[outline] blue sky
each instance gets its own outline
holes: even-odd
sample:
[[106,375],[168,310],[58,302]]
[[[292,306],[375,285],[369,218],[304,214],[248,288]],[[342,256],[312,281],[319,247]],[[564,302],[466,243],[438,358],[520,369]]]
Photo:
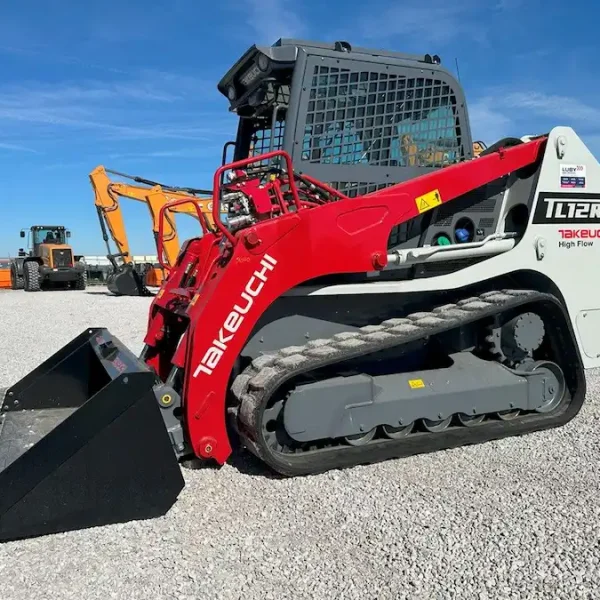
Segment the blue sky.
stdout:
[[[0,177],[1,184],[0,255],[14,254],[21,243],[18,231],[36,222],[63,223],[72,230],[76,253],[105,254],[87,174],[98,165],[174,185],[210,188],[213,170],[219,165],[223,143],[234,136],[236,124],[215,84],[251,43],[272,43],[282,36],[328,41],[343,39],[353,44],[416,53],[437,53],[452,71],[458,58],[461,81],[466,93],[473,136],[490,143],[506,135],[542,133],[557,125],[573,126],[595,155],[600,158],[600,71],[598,67],[600,4],[586,0],[429,0],[422,2],[395,0],[222,0],[128,0],[127,4],[110,0],[96,3],[71,0],[24,0],[0,3]],[[130,242],[134,254],[156,254],[144,205],[123,201]],[[184,236],[194,233],[193,222],[180,222]]]

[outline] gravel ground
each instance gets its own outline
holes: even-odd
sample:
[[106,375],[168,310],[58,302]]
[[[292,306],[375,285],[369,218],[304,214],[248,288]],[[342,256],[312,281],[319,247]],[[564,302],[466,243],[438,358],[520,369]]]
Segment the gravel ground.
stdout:
[[[259,474],[253,461],[243,458],[220,469],[184,470],[187,485],[172,511],[164,518],[4,544],[0,546],[0,596],[1,600],[67,599],[278,599],[487,599],[551,599],[600,598],[600,506],[597,499],[600,482],[600,373],[588,373],[588,401],[581,414],[565,428],[524,437],[305,478],[279,481]],[[0,375],[0,388],[11,384],[88,326],[107,326],[137,353],[145,330],[148,299],[109,297],[99,288],[90,292],[0,293],[0,322],[5,324],[0,341],[0,353],[4,367]]]

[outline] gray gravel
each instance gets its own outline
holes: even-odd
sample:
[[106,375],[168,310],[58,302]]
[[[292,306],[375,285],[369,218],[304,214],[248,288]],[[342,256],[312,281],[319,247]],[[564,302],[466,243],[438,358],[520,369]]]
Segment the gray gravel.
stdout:
[[[0,596],[1,600],[68,599],[272,599],[471,599],[551,599],[600,598],[600,373],[589,373],[588,402],[579,417],[560,430],[307,478],[278,481],[256,474],[255,463],[247,458],[219,469],[185,470],[186,487],[172,511],[162,519],[101,528],[0,545]],[[108,297],[100,289],[89,292],[0,293],[0,353],[4,367],[0,375],[0,388],[11,384],[88,326],[107,326],[137,353],[145,330],[148,299]]]

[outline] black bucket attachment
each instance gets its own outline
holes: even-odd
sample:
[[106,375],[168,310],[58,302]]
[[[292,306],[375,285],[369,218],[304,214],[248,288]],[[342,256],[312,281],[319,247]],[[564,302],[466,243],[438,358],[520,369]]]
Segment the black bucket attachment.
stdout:
[[6,392],[0,415],[0,541],[16,539],[162,516],[172,507],[184,485],[184,480],[153,389],[158,380],[155,374],[106,329],[94,328],[83,332]]
[[138,272],[132,263],[126,263],[115,270],[107,279],[107,287],[110,292],[116,295],[123,296],[153,296],[152,292],[145,285],[143,275]]

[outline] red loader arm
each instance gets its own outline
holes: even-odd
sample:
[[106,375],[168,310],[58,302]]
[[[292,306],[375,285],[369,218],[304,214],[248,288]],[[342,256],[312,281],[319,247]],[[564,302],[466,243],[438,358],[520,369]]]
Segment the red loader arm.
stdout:
[[[547,138],[543,137],[533,141],[446,168],[353,200],[335,192],[336,200],[325,204],[300,199],[293,179],[287,180],[293,211],[277,209],[277,214],[235,234],[225,230],[218,216],[220,174],[225,170],[236,169],[277,156],[283,156],[288,164],[287,173],[292,174],[290,157],[282,152],[276,152],[221,167],[215,176],[214,221],[222,232],[220,241],[218,236],[193,240],[189,243],[163,289],[154,301],[146,344],[156,346],[155,333],[161,329],[154,321],[161,321],[163,311],[185,315],[187,328],[171,362],[184,368],[183,401],[188,438],[197,456],[214,459],[222,465],[233,451],[227,435],[225,401],[234,364],[259,318],[278,297],[299,284],[325,275],[364,272],[385,268],[387,261],[387,243],[393,227],[496,179],[534,163],[541,157]],[[176,300],[180,284],[198,261],[203,263],[190,293],[194,295],[192,300]],[[283,186],[281,180],[275,182],[279,191]],[[271,197],[280,200],[282,196],[275,192]],[[156,356],[148,363],[156,365]],[[302,175],[305,182],[314,180]],[[323,190],[328,188],[315,181]]]

